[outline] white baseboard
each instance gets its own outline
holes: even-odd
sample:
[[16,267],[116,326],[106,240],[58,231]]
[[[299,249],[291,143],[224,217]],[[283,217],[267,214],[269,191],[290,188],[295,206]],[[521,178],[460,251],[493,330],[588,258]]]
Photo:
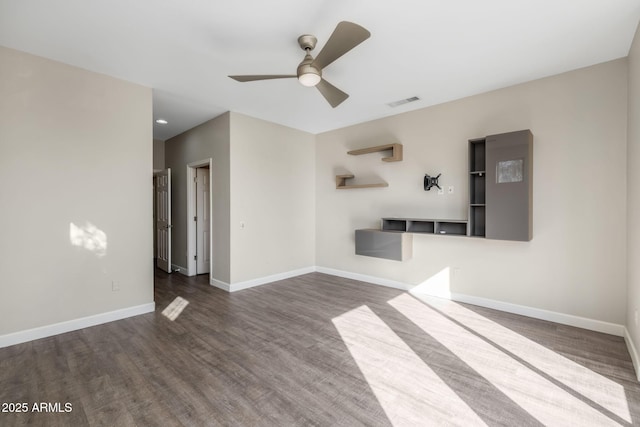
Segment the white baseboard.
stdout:
[[0,336],[0,348],[22,343],[34,340],[56,335],[81,329],[122,319],[148,313],[155,311],[155,302],[145,304],[126,308],[99,314],[80,318],[44,326],[17,332]]
[[397,281],[390,280],[362,274],[349,272],[325,267],[316,267],[315,271],[322,273],[355,280],[362,281],[369,283],[393,288],[407,291],[411,289],[412,285]]
[[[458,293],[423,292],[422,288],[420,294],[447,299],[502,311],[548,321],[618,336],[625,336],[625,327],[621,325],[583,317],[526,306]],[[411,292],[415,285],[383,278],[324,267],[315,266],[273,275],[234,284],[230,284],[214,279],[209,280],[211,285],[229,292],[233,292],[316,271],[322,273]]]
[[182,266],[175,264],[171,264],[171,271],[173,272],[177,272],[183,275],[188,276],[189,276],[188,271],[188,269]]
[[211,285],[218,288],[223,290],[229,292],[231,291],[231,287],[228,283],[212,278],[210,278],[210,285]]
[[[618,336],[624,336],[625,326],[601,321],[542,309],[463,294],[435,292],[437,293],[424,292],[421,288],[420,294],[479,306],[548,321]],[[316,271],[327,274],[366,282],[378,285],[404,290],[411,292],[415,285],[395,281],[387,279],[323,267],[316,267]]]
[[234,292],[254,287],[297,276],[314,272],[317,270],[312,266],[290,271],[267,276],[237,283],[231,284],[214,279],[210,279],[210,284],[228,292]]
[[[561,324],[609,334],[622,337],[624,333],[625,326],[621,325],[597,320],[553,311],[515,304],[479,297],[462,294],[458,294],[452,293],[449,299],[458,302],[466,303],[492,309],[548,321]],[[434,295],[442,298],[444,296],[438,295]]]
[[636,347],[634,342],[631,337],[626,327],[625,326],[624,332],[624,336],[627,347],[630,354],[638,381],[640,381],[640,358]]

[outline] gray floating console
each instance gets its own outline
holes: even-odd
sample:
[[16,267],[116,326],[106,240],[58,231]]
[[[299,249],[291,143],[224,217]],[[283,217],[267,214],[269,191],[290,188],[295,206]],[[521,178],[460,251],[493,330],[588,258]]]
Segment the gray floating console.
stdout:
[[413,234],[432,234],[462,236],[467,236],[467,220],[448,220],[405,218],[381,218],[381,229],[356,229],[356,254],[400,261],[409,260],[412,256]]
[[373,229],[358,229],[355,234],[356,248],[356,255],[362,255],[400,261],[409,260],[412,256],[412,235],[408,233],[388,231],[384,231]]

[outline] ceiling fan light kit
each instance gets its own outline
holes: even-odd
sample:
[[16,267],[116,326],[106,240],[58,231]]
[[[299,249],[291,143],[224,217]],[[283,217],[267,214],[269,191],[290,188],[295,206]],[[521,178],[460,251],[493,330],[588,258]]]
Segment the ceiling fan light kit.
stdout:
[[302,73],[298,76],[298,80],[303,86],[310,87],[316,86],[321,80],[321,76],[311,71],[307,71],[309,72]]
[[316,86],[322,79],[322,74],[320,70],[313,66],[313,59],[310,54],[306,54],[304,61],[298,66],[297,71],[297,76],[299,81],[303,86],[310,87]]
[[228,77],[240,82],[286,78],[297,78],[301,84],[307,87],[315,86],[334,109],[350,96],[332,85],[322,77],[322,70],[343,55],[370,37],[370,32],[359,25],[347,21],[343,21],[338,24],[326,43],[315,59],[309,54],[315,47],[318,39],[312,35],[301,35],[298,39],[298,44],[306,53],[303,61],[299,64],[295,75],[233,75]]

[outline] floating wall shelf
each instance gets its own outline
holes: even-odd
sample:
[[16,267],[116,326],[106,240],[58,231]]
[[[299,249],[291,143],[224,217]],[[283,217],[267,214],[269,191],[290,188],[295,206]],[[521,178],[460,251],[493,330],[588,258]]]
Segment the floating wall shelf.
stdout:
[[348,151],[348,154],[353,155],[360,155],[391,150],[391,157],[383,157],[381,161],[389,162],[402,161],[403,157],[403,149],[402,144],[398,143],[389,144],[366,148],[355,150]]
[[388,183],[384,182],[380,183],[362,184],[356,184],[350,185],[346,183],[347,180],[354,178],[355,175],[348,174],[344,175],[336,175],[336,189],[348,189],[363,188],[384,187],[388,187]]

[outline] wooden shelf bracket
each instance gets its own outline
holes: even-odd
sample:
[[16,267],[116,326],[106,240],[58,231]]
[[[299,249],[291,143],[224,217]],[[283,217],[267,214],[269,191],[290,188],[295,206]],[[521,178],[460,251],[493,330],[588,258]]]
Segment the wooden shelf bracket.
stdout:
[[389,144],[366,148],[348,151],[348,154],[353,155],[360,155],[391,150],[391,156],[387,157],[384,157],[380,160],[388,162],[402,161],[403,157],[403,149],[402,144],[398,143]]
[[344,189],[365,188],[384,187],[388,187],[388,183],[384,182],[379,183],[363,184],[357,184],[349,185],[346,181],[350,179],[354,178],[354,175],[348,174],[343,175],[336,175],[336,189]]

